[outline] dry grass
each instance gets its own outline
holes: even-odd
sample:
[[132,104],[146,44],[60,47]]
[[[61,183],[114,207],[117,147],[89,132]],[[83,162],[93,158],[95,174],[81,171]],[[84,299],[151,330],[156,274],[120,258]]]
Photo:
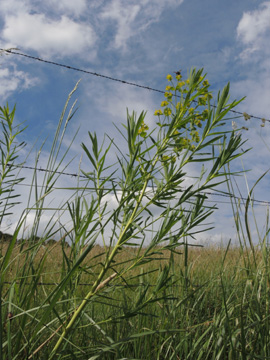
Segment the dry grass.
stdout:
[[[202,248],[190,247],[188,251],[188,267],[189,277],[194,279],[198,278],[207,280],[221,271],[228,276],[235,275],[236,272],[241,273],[245,267],[245,261],[248,257],[248,253],[243,254],[240,248],[230,248],[226,254],[226,249],[212,246],[207,246]],[[34,267],[38,267],[41,261],[46,257],[41,277],[43,282],[52,282],[56,283],[60,280],[63,269],[63,251],[71,264],[73,260],[72,248],[68,246],[62,247],[61,243],[57,242],[55,244],[39,245],[36,250],[33,263]],[[100,270],[105,258],[105,254],[110,249],[105,249],[101,246],[95,245],[82,264],[86,270],[91,269],[92,276],[87,270],[81,281],[92,283],[95,276]],[[28,255],[29,244],[19,244],[14,247],[12,258],[6,278],[10,281],[16,276],[16,271],[18,277],[18,271],[25,262]],[[117,256],[115,261],[116,263],[115,270],[120,272],[124,265],[133,260],[137,251],[135,248],[125,247]],[[161,251],[157,249],[159,253],[155,255],[155,259],[151,263],[143,265],[143,273],[147,272],[169,263],[170,252],[166,250]],[[178,250],[182,254],[174,254],[174,265],[176,274],[185,267],[184,260],[183,249],[179,248]],[[0,244],[0,254],[4,255],[8,247],[7,241]],[[129,276],[137,276],[142,270],[142,268],[136,267]],[[257,260],[261,261],[261,252],[257,251]]]

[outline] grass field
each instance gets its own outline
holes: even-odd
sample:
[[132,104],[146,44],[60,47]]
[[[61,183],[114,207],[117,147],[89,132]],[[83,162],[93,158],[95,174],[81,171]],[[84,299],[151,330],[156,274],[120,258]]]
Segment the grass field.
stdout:
[[[120,275],[104,286],[90,302],[85,312],[79,319],[62,353],[63,358],[138,359],[266,359],[269,355],[269,297],[269,271],[266,254],[259,249],[256,254],[256,266],[250,252],[236,248],[226,249],[212,247],[192,248],[188,249],[188,266],[184,247],[176,250],[183,254],[173,254],[157,249],[156,260],[131,272],[123,282]],[[4,344],[7,340],[7,334],[11,334],[11,345],[13,336],[18,336],[23,322],[23,337],[30,338],[33,329],[48,305],[45,301],[54,287],[62,281],[68,271],[68,262],[72,263],[74,254],[72,247],[63,247],[58,243],[54,245],[45,245],[41,242],[40,246],[36,246],[35,256],[27,261],[29,244],[17,245],[14,249],[12,265],[4,280],[8,283],[3,290],[4,305],[6,317]],[[95,246],[81,265],[83,269],[82,273],[69,282],[50,318],[30,353],[26,346],[15,358],[22,359],[30,358],[47,359],[58,337],[57,330],[64,326],[64,322],[88,291],[99,274],[105,251],[101,246]],[[133,258],[132,249],[126,247],[118,256],[114,270],[120,274],[124,264]],[[154,292],[151,288],[155,288],[160,280],[160,274],[166,270],[170,273],[166,283]],[[7,244],[1,243],[1,253],[7,251]],[[26,312],[22,309],[26,302],[30,311]]]

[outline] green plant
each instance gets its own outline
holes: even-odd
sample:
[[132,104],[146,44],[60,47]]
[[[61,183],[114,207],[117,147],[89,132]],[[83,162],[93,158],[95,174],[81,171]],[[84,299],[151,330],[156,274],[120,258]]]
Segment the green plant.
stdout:
[[[19,195],[14,193],[14,187],[24,179],[15,175],[17,175],[13,167],[18,155],[19,151],[23,148],[25,144],[24,142],[18,143],[17,139],[24,129],[21,128],[21,124],[14,126],[15,106],[10,112],[9,106],[0,107],[0,121],[2,132],[2,136],[0,140],[1,166],[0,175],[0,226],[2,225],[3,217],[12,215],[11,209],[18,204],[17,199]],[[4,258],[0,264],[1,279],[0,280],[0,296],[1,310],[2,308],[2,291]],[[2,348],[2,331],[0,331],[0,348]],[[0,313],[0,322],[3,326],[2,310]],[[20,168],[20,164],[17,164]]]
[[[229,102],[229,84],[218,95],[216,108],[211,106],[210,101],[212,97],[203,70],[192,69],[187,80],[182,80],[182,74],[177,74],[174,81],[171,75],[166,76],[170,84],[166,87],[165,100],[155,114],[158,118],[156,126],[150,129],[144,111],[137,118],[135,113],[127,114],[127,122],[119,132],[123,137],[126,147],[121,149],[114,140],[100,146],[96,134],[89,133],[90,144],[83,143],[82,148],[92,167],[91,171],[82,171],[88,182],[75,190],[75,199],[68,201],[67,205],[73,227],[61,226],[62,239],[69,238],[71,245],[69,254],[62,247],[62,268],[55,286],[43,289],[43,297],[37,289],[49,252],[47,248],[37,269],[35,259],[42,245],[52,236],[54,224],[50,225],[39,241],[22,246],[20,256],[26,254],[23,267],[18,268],[13,284],[5,291],[4,309],[15,307],[18,311],[19,330],[12,332],[10,327],[6,334],[2,352],[7,359],[34,358],[59,359],[72,358],[107,359],[139,356],[145,346],[154,357],[175,359],[178,354],[186,358],[191,358],[211,329],[198,331],[193,350],[188,350],[192,340],[188,332],[193,313],[199,306],[196,296],[204,298],[208,290],[202,285],[194,290],[188,258],[189,238],[195,238],[197,234],[210,228],[203,224],[216,208],[206,206],[204,190],[209,191],[226,181],[224,167],[243,153],[241,136],[232,131],[225,131],[223,126],[227,113],[237,105],[240,101]],[[57,170],[63,162],[58,156],[63,136],[59,136],[61,125],[60,121],[48,165],[49,174],[45,180],[42,193],[37,194],[37,184],[32,183],[36,194],[34,207],[29,205],[29,209],[36,209],[36,217],[32,233],[34,238],[37,234],[39,221],[44,207],[44,200],[53,189],[57,176]],[[184,247],[184,271],[176,272],[174,258],[179,255],[179,246]],[[199,178],[186,181],[190,165],[202,167]],[[79,281],[84,276],[91,278],[91,284],[83,290],[79,289]],[[158,329],[154,329],[157,323],[151,309],[162,307]],[[116,162],[113,166],[107,157],[114,147],[117,151]],[[102,253],[98,254],[94,251],[96,243],[103,243]],[[11,260],[11,250],[5,258],[5,271]],[[132,292],[132,284],[139,281],[141,285],[136,292]],[[227,324],[228,307],[225,307],[223,322]],[[125,259],[119,256],[129,249],[129,256]],[[191,307],[186,313],[182,309],[183,304]],[[14,240],[24,220],[24,216],[14,236]],[[180,343],[176,340],[185,332]],[[181,290],[173,290],[176,283]],[[87,196],[88,189],[92,191],[91,196]],[[171,254],[164,258],[164,252]],[[117,289],[109,284],[119,285]],[[79,188],[84,192],[78,195]],[[179,323],[178,316],[184,321]],[[206,348],[204,354],[211,350]],[[71,112],[66,123],[72,116]]]
[[[26,144],[23,142],[18,143],[17,139],[21,133],[26,129],[21,127],[21,124],[15,125],[14,126],[15,107],[10,111],[8,104],[5,106],[0,108],[0,120],[2,136],[0,140],[1,166],[0,177],[0,204],[1,208],[0,213],[0,226],[2,223],[3,217],[13,214],[9,212],[11,208],[18,204],[15,200],[20,195],[14,195],[14,186],[24,180],[15,176],[18,173],[14,171],[14,165],[16,160],[18,159],[19,153]],[[17,167],[23,164],[16,164]]]
[[[79,221],[87,233],[89,243],[71,271],[76,272],[97,239],[103,239],[104,245],[108,245],[105,261],[91,289],[85,294],[84,298],[72,314],[55,346],[50,358],[54,357],[69,336],[71,330],[83,315],[87,306],[107,284],[115,278],[121,279],[127,282],[130,270],[154,259],[157,253],[157,248],[174,250],[182,244],[187,236],[193,236],[199,232],[198,228],[214,210],[204,206],[204,190],[213,188],[226,180],[216,181],[220,176],[224,176],[223,167],[241,154],[237,151],[242,144],[241,137],[232,132],[226,135],[220,127],[227,113],[240,102],[228,104],[229,84],[219,96],[216,109],[211,108],[210,103],[211,95],[208,90],[209,85],[201,70],[197,71],[193,69],[185,82],[181,80],[181,75],[176,76],[178,83],[174,85],[171,75],[167,77],[170,83],[165,92],[166,98],[163,121],[160,117],[163,111],[159,110],[154,113],[159,116],[158,131],[154,129],[149,133],[145,120],[146,113],[141,113],[137,120],[134,113],[128,116],[125,139],[128,147],[128,154],[118,158],[118,163],[115,171],[106,166],[106,156],[113,142],[104,151],[102,145],[99,149],[96,135],[88,134],[92,144],[92,153],[87,145],[83,144],[83,148],[91,163],[94,171],[90,173],[83,172],[93,184],[97,194],[85,210],[85,215]],[[142,295],[129,316],[136,316],[148,303],[164,299],[163,291],[171,281],[170,269],[165,267],[157,280],[157,285],[148,296]],[[201,173],[201,183],[193,183],[184,189],[183,184],[185,177],[187,164],[213,161],[211,168],[206,174]],[[138,249],[133,258],[128,264],[117,264],[116,257],[123,247],[129,246]],[[108,212],[108,202],[105,197],[112,191],[118,204]],[[52,305],[59,300],[62,290],[61,288],[49,297]],[[173,103],[173,92],[180,96],[180,101]],[[63,288],[70,277],[70,272],[63,283]],[[200,133],[197,128],[202,127],[202,122],[206,122]],[[158,216],[153,216],[153,212],[160,210]],[[158,224],[158,228],[153,230],[154,224]],[[213,153],[208,150],[212,145]],[[190,107],[196,101],[195,108]],[[216,154],[216,145],[220,146]],[[45,312],[41,324],[47,315]],[[116,175],[119,180],[112,179]],[[151,230],[150,237],[146,234]],[[121,174],[116,173],[121,168]],[[35,334],[40,329],[38,325]],[[74,212],[71,218],[75,218]],[[143,245],[145,250],[141,251]]]

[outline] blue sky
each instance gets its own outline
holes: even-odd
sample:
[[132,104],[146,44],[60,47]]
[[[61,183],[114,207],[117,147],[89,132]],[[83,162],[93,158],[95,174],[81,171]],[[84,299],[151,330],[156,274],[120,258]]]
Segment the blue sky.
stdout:
[[[269,100],[270,94],[270,1],[243,0],[231,1],[169,0],[165,1],[151,0],[92,0],[52,0],[42,1],[20,0],[0,0],[0,38],[1,48],[19,48],[20,52],[132,82],[163,90],[166,84],[166,75],[181,68],[184,75],[191,67],[204,68],[214,93],[230,80],[231,86],[231,99],[248,98],[236,109],[270,120]],[[149,124],[154,122],[153,113],[163,99],[163,95],[130,86],[13,55],[3,55],[0,59],[0,93],[1,105],[8,101],[11,106],[17,104],[17,121],[26,121],[27,129],[23,137],[30,147],[37,135],[42,139],[49,135],[49,144],[68,94],[80,78],[81,80],[76,96],[79,108],[67,131],[66,145],[80,125],[79,134],[71,149],[71,156],[77,157],[68,170],[77,172],[81,151],[80,143],[87,140],[87,131],[96,131],[100,138],[106,131],[119,142],[113,123],[120,124],[126,120],[126,108],[140,112],[147,109]],[[269,166],[269,121],[262,129],[260,120],[252,119],[247,122],[241,117],[236,120],[238,127],[246,126],[250,129],[242,134],[248,141],[247,146],[254,148],[243,159],[244,167],[252,170],[247,176],[250,187]],[[217,228],[209,234],[202,235],[199,239],[217,241],[224,240],[234,236],[234,228],[229,204],[220,204],[220,209],[212,218]],[[270,201],[268,174],[255,192],[257,199]],[[266,208],[257,206],[256,211],[263,224]],[[248,195],[244,177],[239,182],[243,196]],[[29,157],[28,164],[34,165],[34,157]],[[63,195],[55,195],[55,204]],[[69,181],[62,179],[62,185]],[[43,156],[46,160],[46,147]]]

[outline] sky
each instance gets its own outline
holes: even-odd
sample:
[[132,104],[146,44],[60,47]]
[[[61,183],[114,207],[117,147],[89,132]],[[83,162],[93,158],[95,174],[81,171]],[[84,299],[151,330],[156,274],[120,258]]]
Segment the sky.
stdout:
[[[270,120],[269,100],[270,96],[270,1],[246,0],[231,1],[195,0],[136,0],[79,0],[75,2],[68,0],[33,1],[29,0],[0,0],[0,49],[18,48],[17,52],[153,88],[163,90],[167,84],[166,75],[181,69],[184,76],[192,67],[203,68],[215,94],[230,81],[231,100],[247,97],[235,110]],[[0,60],[0,106],[8,102],[10,107],[16,106],[16,123],[24,122],[27,127],[20,139],[27,143],[27,148],[19,155],[24,156],[33,147],[26,164],[33,167],[39,147],[46,137],[47,141],[40,156],[40,168],[46,163],[50,145],[60,116],[68,95],[80,79],[79,85],[73,100],[77,99],[78,110],[69,124],[63,144],[66,149],[78,128],[78,134],[71,147],[68,159],[75,158],[66,170],[70,173],[77,173],[82,153],[81,142],[89,143],[88,131],[97,133],[100,140],[106,132],[118,143],[123,142],[112,123],[119,126],[126,121],[127,108],[138,113],[147,110],[147,120],[150,125],[156,120],[153,114],[164,98],[162,94],[95,76],[16,55],[2,53]],[[253,148],[234,166],[251,171],[236,180],[243,197],[247,197],[248,191],[262,174],[269,169],[269,121],[263,127],[260,119],[251,118],[248,122],[240,115],[236,120],[238,128],[245,127],[249,130],[242,130],[243,138],[247,139],[246,148]],[[235,228],[229,198],[214,197],[209,199],[217,203],[218,209],[211,218],[216,229],[198,236],[198,243],[226,243],[230,238],[235,239]],[[14,215],[4,220],[1,231],[14,232],[16,221],[28,198],[27,187],[22,187],[21,205],[16,207]],[[269,184],[270,175],[266,174],[254,191],[254,197],[259,200],[270,201]],[[267,207],[262,204],[254,206],[255,216],[258,221],[260,234],[265,230]],[[77,186],[74,177],[60,176],[58,186]],[[68,191],[54,192],[53,207],[64,200]],[[24,169],[22,173],[26,178],[25,183],[31,181],[31,170]],[[49,213],[42,216],[41,231],[50,217]],[[254,241],[258,242],[258,236],[253,225],[252,234]],[[82,165],[91,168],[83,157]],[[29,228],[31,224],[31,213],[28,218]],[[196,173],[198,169],[192,168],[190,173]]]

